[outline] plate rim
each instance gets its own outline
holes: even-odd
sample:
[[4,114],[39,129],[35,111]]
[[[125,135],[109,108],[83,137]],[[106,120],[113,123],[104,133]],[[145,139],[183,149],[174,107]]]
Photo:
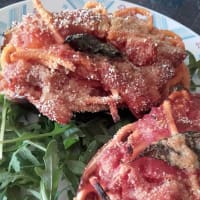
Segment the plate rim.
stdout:
[[[157,24],[154,21],[154,26],[162,30],[169,30],[174,32],[179,35],[182,39],[184,44],[185,44],[186,49],[190,51],[194,54],[197,59],[200,59],[200,34],[195,32],[190,28],[178,21],[164,14],[154,10],[141,5],[139,5],[136,3],[126,1],[122,0],[101,0],[104,1],[100,3],[104,4],[111,2],[115,3],[113,5],[114,8],[112,9],[112,6],[107,9],[109,10],[110,9],[115,10],[120,4],[124,5],[128,7],[134,6],[143,8],[149,10],[155,20],[158,19],[158,24],[159,22],[160,24],[159,20],[163,19],[166,20],[167,25],[172,26],[170,27],[162,28],[162,23],[161,25]],[[19,2],[13,3],[4,7],[0,8],[0,14],[6,13],[7,17],[8,18],[9,18],[8,14],[10,10],[20,8],[23,6],[27,6],[26,14],[31,13],[33,8],[32,0],[24,0]],[[0,32],[3,36],[3,32],[7,29],[10,29],[7,21],[4,17],[4,19],[0,20],[0,22],[7,24],[7,27],[0,30]],[[70,4],[70,0],[62,0],[60,5],[62,5],[64,10],[64,4]],[[46,5],[52,7],[53,2],[51,2],[51,0],[49,5],[47,5],[48,0],[43,0],[44,5]],[[1,34],[0,36],[0,47],[3,43],[2,42],[3,40]],[[86,2],[88,0],[83,0],[82,3]],[[78,5],[76,4],[76,5],[78,9]],[[174,29],[173,31],[173,27],[174,25]],[[183,33],[181,36],[181,32]],[[183,35],[186,34],[186,36]],[[67,8],[70,9],[72,8]],[[1,49],[0,52],[1,54]]]
[[[186,29],[194,34],[195,36],[200,37],[200,33],[198,33],[194,31],[189,27],[174,19],[173,18],[166,15],[160,12],[144,6],[140,5],[139,4],[126,1],[120,0],[114,0],[115,2],[119,2],[132,5],[144,8],[144,9],[148,9],[151,12],[157,14],[155,15],[159,15],[165,18],[167,18],[167,19],[177,23],[182,26]],[[8,9],[15,8],[13,7],[20,6],[20,4],[25,4],[32,3],[32,0],[24,0],[22,1],[13,3],[8,5],[1,8],[0,7],[0,12],[3,12],[7,10]],[[108,0],[106,1],[110,1],[112,0]],[[65,0],[67,1],[69,0]]]

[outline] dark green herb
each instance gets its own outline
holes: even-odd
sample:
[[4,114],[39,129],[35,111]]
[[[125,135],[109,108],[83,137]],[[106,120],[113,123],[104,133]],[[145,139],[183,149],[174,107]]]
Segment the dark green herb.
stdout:
[[53,200],[57,199],[57,193],[59,181],[61,177],[61,170],[59,164],[59,158],[58,153],[57,144],[56,140],[53,140],[48,144],[47,149],[44,157],[45,169],[43,170],[38,167],[35,168],[36,174],[41,178],[40,183],[40,192],[41,200]]
[[73,48],[78,51],[87,52],[87,53],[96,54],[100,54],[109,57],[113,58],[114,57],[119,57],[121,54],[118,49],[113,46],[112,45],[102,41],[91,34],[84,33],[82,34],[76,34],[67,36],[65,40],[65,43],[67,43]]
[[47,119],[46,117],[42,116],[34,109],[28,106],[13,103],[0,96],[0,101],[1,113],[0,117],[1,123],[1,137],[3,138],[0,143],[3,157],[0,161],[0,200],[16,200],[20,199],[31,200],[59,200],[62,195],[71,200],[75,195],[79,183],[80,177],[87,163],[100,147],[111,138],[114,133],[123,125],[128,123],[133,119],[128,114],[123,120],[114,124],[110,115],[103,113],[94,114],[88,118],[86,115],[78,115],[75,120],[66,125],[60,125]]
[[200,60],[196,60],[196,59],[192,53],[188,51],[187,50],[189,61],[189,62],[188,66],[191,78],[190,87],[191,90],[193,91],[200,87],[200,82],[198,83],[197,84],[197,79],[199,79],[200,81]]

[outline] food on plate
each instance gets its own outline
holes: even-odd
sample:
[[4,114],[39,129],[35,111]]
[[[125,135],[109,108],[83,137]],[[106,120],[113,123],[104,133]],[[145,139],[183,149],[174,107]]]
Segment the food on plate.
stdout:
[[153,108],[149,114],[147,114],[141,119],[134,123],[129,124],[121,128],[111,140],[99,150],[89,163],[84,172],[81,180],[76,200],[88,200],[92,199],[111,200],[153,200],[157,199],[168,200],[180,199],[185,200],[200,200],[200,167],[200,147],[200,110],[196,109],[200,106],[200,94],[189,94],[189,92],[183,90],[172,93],[167,100],[165,100],[161,106]]
[[[2,106],[1,126],[0,137],[5,139],[0,144],[0,158],[1,160],[4,145],[4,152],[7,156],[2,162],[3,169],[0,174],[10,178],[1,185],[0,191],[7,200],[18,189],[23,197],[31,195],[38,199],[51,197],[56,199],[65,190],[69,200],[74,196],[82,170],[97,148],[111,138],[107,127],[86,119],[79,121],[77,117],[75,122],[70,122],[74,112],[95,112],[109,110],[115,123],[120,117],[118,113],[119,108],[128,108],[136,118],[144,117],[135,122],[122,127],[113,138],[99,150],[86,167],[82,177],[76,197],[77,200],[153,200],[157,199],[172,200],[176,199],[189,200],[200,200],[199,164],[200,156],[200,111],[197,109],[200,103],[200,95],[188,93],[190,79],[188,70],[184,62],[186,52],[182,39],[176,34],[166,30],[160,30],[154,27],[151,14],[148,10],[141,8],[126,8],[110,13],[100,4],[96,2],[88,2],[82,9],[62,11],[58,13],[47,11],[39,0],[32,0],[36,9],[34,13],[24,16],[23,20],[6,32],[1,57],[0,92],[12,101],[21,102],[27,101],[34,105],[40,112],[54,122],[33,112],[29,113],[26,109],[19,109],[5,99],[0,99]],[[37,115],[36,120],[32,123],[30,119],[30,114]],[[60,184],[59,179],[67,186],[63,189],[58,188]],[[103,134],[99,134],[98,127],[102,129]],[[178,88],[187,89],[174,92]],[[91,128],[94,133],[90,134]]]
[[186,52],[182,41],[179,36],[169,31],[159,30],[153,26],[152,17],[148,10],[141,8],[127,8],[119,10],[111,14],[106,11],[99,3],[93,2],[87,2],[83,9],[62,11],[58,13],[46,11],[39,0],[33,0],[36,9],[35,13],[24,17],[22,21],[5,33],[5,37],[4,44],[1,56],[1,64],[2,68],[0,82],[0,91],[10,99],[16,101],[22,101],[26,100],[33,104],[42,114],[59,123],[63,124],[70,121],[74,113],[79,112],[95,112],[109,109],[114,121],[119,120],[118,108],[128,107],[135,117],[140,117],[149,110],[153,106],[157,106],[167,97],[174,87],[180,86],[184,88],[189,88],[189,73],[183,61],[186,56]]

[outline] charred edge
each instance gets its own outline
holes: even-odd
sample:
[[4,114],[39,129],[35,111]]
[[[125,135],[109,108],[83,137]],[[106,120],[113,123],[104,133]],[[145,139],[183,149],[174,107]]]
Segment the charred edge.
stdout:
[[138,158],[148,156],[149,158],[149,156],[153,158],[159,159],[169,163],[168,155],[169,155],[170,150],[174,151],[171,149],[170,149],[159,142],[159,143],[151,145],[147,148],[141,153],[140,154],[138,157]]
[[196,132],[189,132],[185,134],[185,138],[186,144],[189,148],[193,150],[198,157],[198,161],[200,162],[200,133]]
[[96,181],[92,184],[94,188],[99,196],[101,200],[110,200],[109,196],[108,196],[100,184],[101,183],[99,183],[95,180]]
[[[164,144],[161,142],[168,139],[163,139],[156,143],[151,145],[147,148],[141,153],[139,155],[137,158],[140,158],[146,156],[162,160],[170,164],[171,164],[169,157],[170,152],[173,152],[179,155],[181,155],[181,152],[178,152],[174,149]],[[199,163],[200,161],[200,133],[192,132],[187,132],[182,134],[185,136],[186,145],[198,156]]]
[[71,46],[74,50],[88,53],[93,54],[98,54],[112,58],[119,57],[121,57],[121,54],[119,50],[112,45],[101,40],[90,34],[84,33],[80,34],[76,34],[70,35],[65,38],[64,44],[67,43]]

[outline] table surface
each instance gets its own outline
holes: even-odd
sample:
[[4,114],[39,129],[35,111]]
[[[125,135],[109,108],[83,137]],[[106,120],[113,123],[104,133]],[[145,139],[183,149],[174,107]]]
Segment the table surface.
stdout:
[[[185,25],[197,33],[200,34],[200,0],[127,0],[128,2],[132,2],[141,5],[159,12],[172,18],[181,23]],[[21,0],[0,0],[0,8],[16,2],[23,1]]]

